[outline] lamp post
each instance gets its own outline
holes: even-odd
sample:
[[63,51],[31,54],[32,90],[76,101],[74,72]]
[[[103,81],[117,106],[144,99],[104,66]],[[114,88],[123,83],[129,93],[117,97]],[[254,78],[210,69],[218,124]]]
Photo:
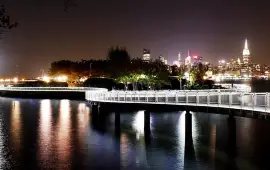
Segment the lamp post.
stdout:
[[91,62],[89,66],[90,68],[89,77],[91,77],[91,76],[92,72],[91,74],[92,70],[92,64]]

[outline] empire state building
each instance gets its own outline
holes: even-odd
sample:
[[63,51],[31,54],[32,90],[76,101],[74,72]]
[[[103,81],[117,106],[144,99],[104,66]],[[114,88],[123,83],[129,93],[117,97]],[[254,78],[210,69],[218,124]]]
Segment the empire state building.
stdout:
[[246,64],[250,64],[251,62],[250,52],[248,48],[248,42],[246,38],[245,42],[245,46],[243,52],[243,63]]

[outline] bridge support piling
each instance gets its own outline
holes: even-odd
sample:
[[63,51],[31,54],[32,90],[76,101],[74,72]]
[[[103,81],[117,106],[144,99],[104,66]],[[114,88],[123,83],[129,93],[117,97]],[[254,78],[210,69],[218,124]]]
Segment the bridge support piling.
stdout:
[[115,136],[120,137],[121,130],[120,121],[121,120],[120,117],[120,112],[116,111],[118,112],[115,112]]
[[150,134],[151,130],[150,129],[150,111],[146,110],[145,112],[144,110],[144,132],[146,136]]
[[236,165],[235,158],[237,154],[236,151],[237,150],[236,147],[236,122],[235,118],[228,118],[227,123],[228,121],[228,137],[227,146],[228,158],[228,162],[232,162],[231,163],[226,169],[236,169],[237,166]]
[[185,119],[185,144],[184,161],[184,169],[193,169],[197,170],[198,169],[196,163],[194,164],[193,160],[196,160],[196,156],[193,142],[192,135],[192,115],[189,110],[186,110]]
[[99,116],[99,107],[98,103],[94,102],[92,103],[91,104],[91,119],[94,124],[98,122]]
[[186,110],[185,119],[185,134],[186,138],[188,135],[190,138],[190,134],[192,134],[192,116],[189,110]]
[[234,118],[234,116],[233,112],[229,109],[228,116],[229,114],[229,118]]
[[99,112],[99,103],[95,102],[94,102],[90,104],[92,105],[91,106],[92,114],[98,114]]

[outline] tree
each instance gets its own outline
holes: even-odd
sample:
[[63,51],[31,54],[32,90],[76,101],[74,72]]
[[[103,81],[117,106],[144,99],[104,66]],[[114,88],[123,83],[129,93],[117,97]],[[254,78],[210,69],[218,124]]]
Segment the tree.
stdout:
[[182,80],[184,77],[184,72],[182,71],[181,73],[180,71],[177,77],[178,81],[179,79],[180,86],[180,90],[182,90]]
[[64,8],[65,12],[68,12],[68,9],[71,7],[73,7],[77,5],[72,1],[74,0],[64,0]]
[[190,68],[189,73],[189,84],[190,88],[197,86],[202,86],[204,81],[203,77],[204,77],[207,70],[208,70],[208,66],[204,65],[200,63],[200,64],[195,65]]
[[0,35],[7,30],[11,29],[17,26],[19,24],[16,22],[11,22],[10,17],[6,12],[5,6],[0,4]]
[[108,50],[107,59],[107,60],[109,64],[109,71],[112,77],[112,78],[116,78],[125,74],[127,71],[130,64],[130,56],[126,49],[124,47],[120,47],[116,46],[118,47],[112,47]]
[[145,84],[147,87],[154,88],[159,88],[164,84],[168,83],[168,78],[169,72],[166,66],[161,62],[157,60],[155,61],[145,62],[138,58],[134,59],[132,59],[125,72],[121,75],[119,76],[120,80],[123,75],[124,78],[127,74],[129,78],[129,82],[133,84],[133,89],[138,89],[138,83],[143,87]]
[[129,63],[130,61],[130,56],[125,47],[121,47],[115,46],[117,47],[111,47],[108,51],[107,60],[114,64],[116,64]]

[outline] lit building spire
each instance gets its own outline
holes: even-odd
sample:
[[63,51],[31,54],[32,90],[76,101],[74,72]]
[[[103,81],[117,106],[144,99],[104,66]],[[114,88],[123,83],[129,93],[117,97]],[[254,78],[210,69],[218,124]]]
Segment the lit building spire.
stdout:
[[243,56],[249,56],[250,54],[250,52],[248,48],[248,42],[246,38],[245,42],[245,46],[243,52]]
[[248,42],[246,38],[245,43],[245,45],[243,51],[243,62],[246,66],[247,65],[251,64],[251,61],[250,52],[248,48]]
[[248,49],[248,42],[246,38],[245,43],[245,49]]

